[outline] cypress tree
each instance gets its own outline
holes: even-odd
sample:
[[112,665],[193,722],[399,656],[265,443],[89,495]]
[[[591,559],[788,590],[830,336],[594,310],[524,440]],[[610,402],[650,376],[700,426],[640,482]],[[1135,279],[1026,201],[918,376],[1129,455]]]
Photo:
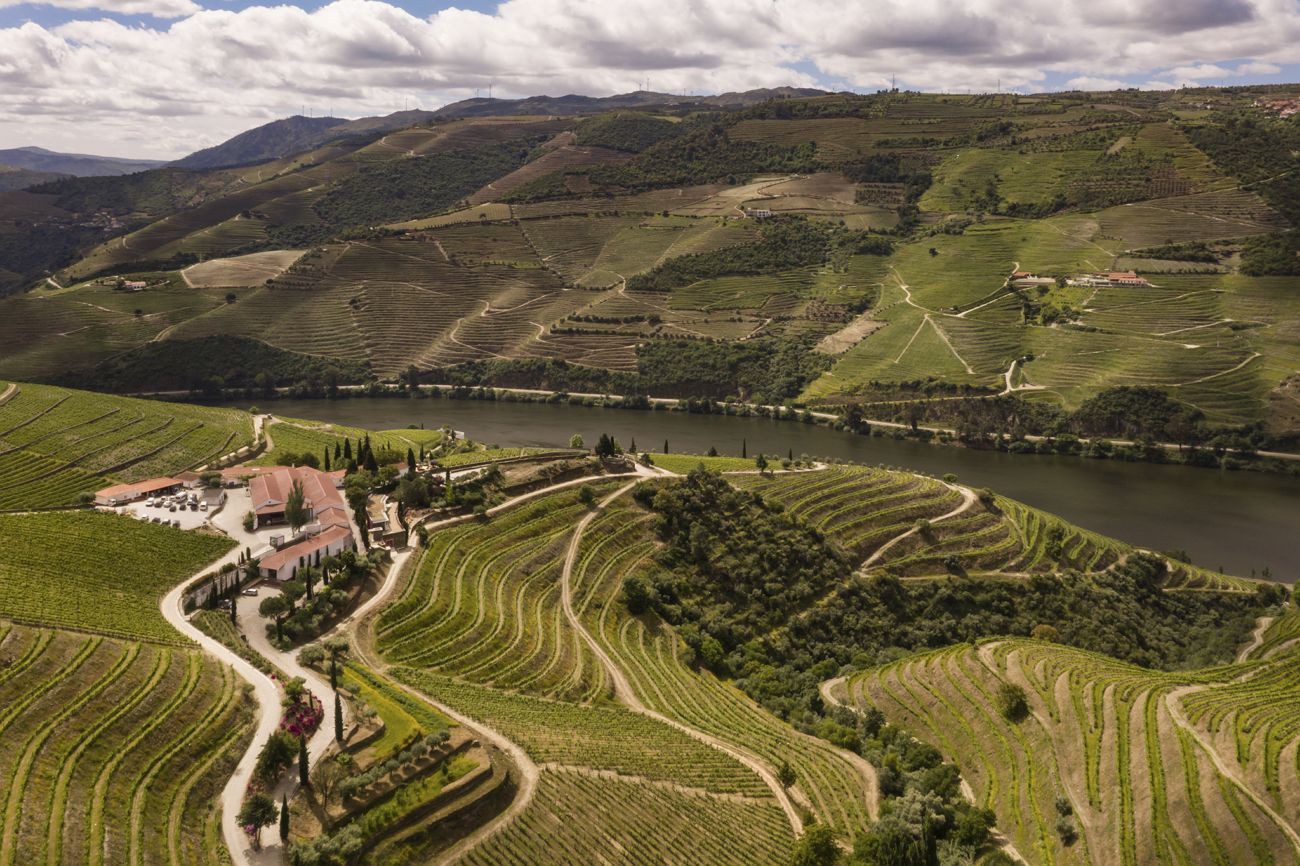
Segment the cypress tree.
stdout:
[[669,453],[669,444],[666,438],[663,445],[663,453],[665,454]]
[[230,602],[231,603],[230,610],[230,617],[232,625],[237,624],[237,609],[238,595],[231,595]]
[[340,444],[336,439],[334,446],[333,457],[336,462],[340,460],[342,456],[342,450]]
[[343,743],[344,733],[344,729],[341,700],[336,690],[334,697],[335,701],[334,714],[335,738],[339,743]]
[[287,805],[287,795],[282,794],[282,803],[280,811],[279,826],[279,833],[282,844],[288,842],[290,825],[289,822],[289,811]]
[[413,449],[408,447],[407,460],[408,470],[407,475],[413,477],[416,470],[416,461]]
[[331,454],[329,449],[327,446],[324,450],[324,456],[323,467],[325,472],[331,471]]
[[747,458],[747,439],[742,439],[742,458]]
[[305,735],[300,737],[299,761],[299,776],[300,784],[304,787],[310,787],[309,764],[309,759]]
[[788,451],[788,459],[793,462],[793,454],[792,449],[791,447]]
[[353,457],[351,443],[350,439],[345,438],[343,445],[343,458],[347,461],[351,461]]
[[637,452],[636,444],[634,436],[631,440],[629,451],[634,454]]

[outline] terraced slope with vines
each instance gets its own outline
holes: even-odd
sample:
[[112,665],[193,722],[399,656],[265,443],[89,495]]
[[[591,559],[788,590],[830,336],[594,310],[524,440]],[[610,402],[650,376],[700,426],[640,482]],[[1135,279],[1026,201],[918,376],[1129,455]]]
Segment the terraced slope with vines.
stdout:
[[[1099,655],[1053,644],[1023,640],[1000,640],[975,646],[961,645],[915,656],[851,676],[839,697],[860,709],[877,708],[889,719],[957,761],[976,799],[996,810],[1001,828],[1033,863],[1293,863],[1300,860],[1300,843],[1284,793],[1296,790],[1295,739],[1288,702],[1297,698],[1292,659],[1260,672],[1241,667],[1173,674],[1146,670]],[[1024,690],[1025,716],[1008,715],[1002,694],[1007,687]],[[1063,813],[1080,834],[1073,845],[1057,827]],[[1264,709],[1264,694],[1278,706]]]

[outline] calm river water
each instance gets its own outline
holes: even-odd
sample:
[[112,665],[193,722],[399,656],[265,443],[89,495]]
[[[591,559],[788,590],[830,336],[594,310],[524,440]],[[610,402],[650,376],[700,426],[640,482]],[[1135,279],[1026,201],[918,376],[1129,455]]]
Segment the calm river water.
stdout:
[[581,433],[589,445],[604,431],[627,446],[633,438],[640,449],[659,451],[666,439],[672,452],[704,453],[713,446],[722,454],[739,455],[744,441],[750,454],[803,454],[904,468],[939,476],[951,472],[967,485],[992,488],[1003,494],[1060,515],[1084,527],[1153,549],[1187,551],[1195,564],[1243,575],[1269,567],[1275,580],[1300,581],[1300,479],[1267,474],[1033,455],[1013,455],[850,434],[810,425],[766,419],[610,409],[566,405],[436,399],[277,400],[262,406],[282,416],[314,419],[375,429],[449,425],[478,441],[505,446],[566,446],[572,433]]

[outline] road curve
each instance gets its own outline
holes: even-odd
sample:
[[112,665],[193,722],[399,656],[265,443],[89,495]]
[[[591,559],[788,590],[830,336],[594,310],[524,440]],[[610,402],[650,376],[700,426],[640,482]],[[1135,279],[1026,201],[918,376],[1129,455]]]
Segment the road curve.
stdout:
[[[279,724],[280,692],[274,681],[232,651],[191,624],[181,608],[188,581],[177,586],[163,597],[160,607],[163,616],[175,629],[196,643],[208,654],[229,665],[252,686],[258,705],[258,720],[253,738],[221,793],[221,825],[222,835],[235,866],[255,866],[248,837],[236,821],[248,783],[251,779],[259,750]],[[238,554],[237,549],[219,561],[218,565]]]

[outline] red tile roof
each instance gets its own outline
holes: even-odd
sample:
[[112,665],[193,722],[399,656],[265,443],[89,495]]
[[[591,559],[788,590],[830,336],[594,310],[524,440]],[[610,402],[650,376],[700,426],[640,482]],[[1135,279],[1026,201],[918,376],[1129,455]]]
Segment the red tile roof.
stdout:
[[302,484],[305,505],[313,511],[314,521],[322,527],[341,526],[350,527],[344,502],[330,475],[309,467],[276,467],[271,471],[257,474],[250,480],[249,487],[253,510],[258,514],[277,514],[282,512],[293,484],[296,480]]
[[351,537],[351,527],[334,526],[319,534],[292,545],[290,545],[264,557],[258,561],[258,568],[277,571],[300,557],[314,557],[317,551],[324,551],[330,546]]

